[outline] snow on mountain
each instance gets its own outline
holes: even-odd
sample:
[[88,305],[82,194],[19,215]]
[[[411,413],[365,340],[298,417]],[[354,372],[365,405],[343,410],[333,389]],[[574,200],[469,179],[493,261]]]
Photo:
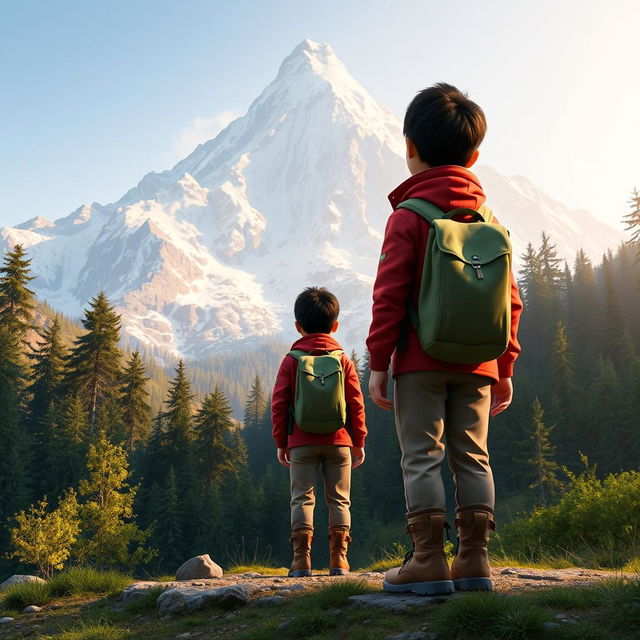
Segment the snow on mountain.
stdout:
[[[169,171],[148,174],[116,203],[85,205],[53,223],[40,216],[0,232],[5,247],[21,241],[33,256],[34,287],[40,297],[67,314],[77,315],[96,292],[103,289],[122,313],[124,330],[135,340],[192,358],[243,341],[256,341],[282,333],[291,335],[293,299],[305,285],[325,285],[337,294],[343,307],[339,337],[345,345],[361,349],[369,321],[371,290],[385,221],[390,212],[386,196],[406,175],[401,124],[395,115],[374,100],[350,74],[328,45],[305,40],[284,60],[274,81],[259,95],[245,115],[232,122],[217,137],[201,145]],[[561,254],[570,260],[581,246],[594,258],[621,241],[623,235],[585,212],[573,212],[536,189],[525,177],[506,178],[487,166],[477,169],[498,218],[510,228],[517,254],[522,252],[528,240],[537,243],[542,228],[551,234]]]

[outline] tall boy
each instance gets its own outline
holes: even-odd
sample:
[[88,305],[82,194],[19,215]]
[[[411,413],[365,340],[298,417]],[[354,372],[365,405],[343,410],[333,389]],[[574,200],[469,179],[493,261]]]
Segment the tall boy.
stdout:
[[[404,122],[407,167],[412,175],[388,196],[394,211],[388,220],[373,295],[373,315],[368,341],[371,372],[369,390],[374,403],[386,410],[395,407],[396,428],[401,449],[408,525],[406,530],[413,538],[414,552],[402,567],[386,572],[385,590],[425,593],[450,593],[456,589],[491,589],[487,547],[489,529],[494,529],[494,487],[487,446],[489,414],[496,415],[509,406],[513,391],[511,379],[518,352],[517,329],[522,305],[512,273],[507,275],[507,289],[511,280],[510,313],[511,328],[506,351],[496,360],[474,364],[458,364],[435,359],[424,351],[412,323],[407,321],[408,307],[417,308],[427,244],[433,225],[410,209],[397,208],[402,201],[415,198],[428,201],[444,212],[459,208],[479,210],[486,198],[477,177],[469,169],[478,158],[478,148],[486,133],[486,121],[481,108],[453,86],[441,83],[419,92],[408,107]],[[443,529],[445,525],[445,495],[441,475],[441,468],[447,442],[448,461],[456,483],[456,522],[460,546],[450,571],[443,549]],[[388,368],[393,355],[392,370],[395,379],[394,404],[387,399]],[[463,216],[452,218],[462,223],[470,221]]]
[[291,505],[291,539],[294,554],[289,577],[311,576],[311,545],[313,538],[313,517],[318,471],[322,467],[325,498],[329,512],[330,575],[341,575],[349,572],[347,557],[348,544],[351,540],[350,495],[351,469],[363,464],[366,431],[363,399],[357,370],[331,334],[338,330],[339,302],[327,289],[309,287],[297,297],[294,305],[295,327],[302,337],[294,343],[282,362],[275,383],[272,399],[272,421],[278,461],[290,469]]

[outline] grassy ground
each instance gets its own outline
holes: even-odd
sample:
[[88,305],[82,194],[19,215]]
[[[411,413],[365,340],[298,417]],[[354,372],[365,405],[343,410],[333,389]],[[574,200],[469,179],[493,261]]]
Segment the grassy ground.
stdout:
[[[215,609],[193,615],[162,619],[155,611],[155,599],[160,592],[160,587],[147,597],[132,603],[123,611],[118,611],[109,584],[104,584],[104,595],[96,595],[97,584],[84,576],[94,595],[56,595],[43,612],[32,616],[20,615],[5,597],[0,605],[0,615],[11,615],[17,621],[0,628],[0,638],[26,637],[57,640],[170,640],[188,632],[201,640],[216,638],[244,640],[280,640],[284,637],[312,639],[364,637],[373,640],[381,640],[395,633],[424,630],[434,631],[441,640],[509,640],[546,638],[562,640],[628,640],[640,638],[640,578],[630,578],[614,580],[589,587],[576,588],[560,587],[523,592],[513,595],[481,593],[452,598],[440,605],[426,606],[400,613],[371,609],[357,609],[349,604],[348,596],[373,591],[366,583],[357,580],[335,583],[316,591],[288,597],[281,606],[272,608],[249,606],[231,614]],[[77,590],[79,581],[76,577],[73,590]]]

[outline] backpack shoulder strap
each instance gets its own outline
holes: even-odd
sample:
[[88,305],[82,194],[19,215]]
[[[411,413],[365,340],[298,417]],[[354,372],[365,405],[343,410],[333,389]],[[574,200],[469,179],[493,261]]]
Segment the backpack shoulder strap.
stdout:
[[395,209],[408,209],[418,214],[428,222],[432,224],[434,220],[443,218],[445,214],[442,210],[432,203],[426,200],[419,198],[411,198],[401,202]]
[[478,209],[478,213],[480,213],[484,219],[485,222],[489,223],[493,222],[494,215],[492,210],[488,207],[485,205],[483,205]]
[[301,357],[307,355],[308,355],[308,353],[302,350],[290,350],[287,355],[289,355],[296,359],[298,362],[300,358]]

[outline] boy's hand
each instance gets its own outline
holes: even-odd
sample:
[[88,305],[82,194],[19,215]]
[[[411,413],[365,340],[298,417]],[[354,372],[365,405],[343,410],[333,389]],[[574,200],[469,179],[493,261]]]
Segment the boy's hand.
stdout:
[[356,468],[364,463],[365,457],[365,452],[364,447],[353,447],[351,452],[352,464],[352,468]]
[[281,448],[277,448],[277,458],[280,464],[286,467],[290,467],[291,466],[289,453],[289,449]]
[[370,372],[369,385],[369,393],[371,398],[376,405],[385,410],[390,410],[393,406],[391,402],[387,399],[388,377],[388,371],[372,371]]
[[492,386],[491,393],[492,399],[490,412],[491,416],[495,416],[508,408],[512,400],[513,394],[513,386],[511,378],[501,378],[498,383],[497,383]]

